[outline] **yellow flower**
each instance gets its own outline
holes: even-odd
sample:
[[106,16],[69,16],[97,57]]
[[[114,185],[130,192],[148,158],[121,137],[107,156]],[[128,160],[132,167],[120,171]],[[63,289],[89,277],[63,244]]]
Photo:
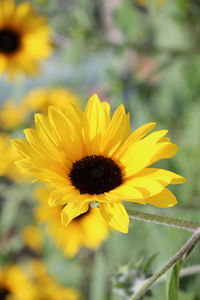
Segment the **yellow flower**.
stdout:
[[29,271],[26,275],[21,267],[17,265],[8,266],[0,269],[0,300],[39,300],[43,299],[54,300],[77,300],[81,298],[79,292],[74,289],[65,287],[60,285],[56,282],[54,278],[49,275],[44,265],[38,260],[33,260],[29,266]]
[[154,163],[162,159],[174,156],[178,149],[177,145],[171,143],[169,138],[164,137],[168,131],[160,130],[147,135],[155,126],[155,122],[146,124],[131,133],[129,115],[125,111],[122,104],[110,118],[110,105],[105,102],[100,102],[97,95],[93,95],[89,100],[84,112],[75,106],[69,105],[68,109],[63,111],[55,107],[49,109],[48,116],[40,114],[35,114],[36,129],[25,129],[27,141],[15,140],[14,143],[21,157],[17,164],[21,171],[29,173],[39,181],[48,183],[54,187],[49,200],[49,206],[64,206],[61,214],[62,222],[65,226],[69,224],[71,220],[88,211],[89,203],[94,201],[98,203],[101,214],[112,228],[127,233],[129,221],[128,215],[123,205],[122,200],[144,204],[148,203],[160,207],[170,207],[177,203],[176,197],[165,187],[171,184],[178,184],[186,181],[183,177],[166,170],[148,167]]
[[36,197],[39,201],[38,205],[35,211],[36,217],[38,221],[44,223],[48,226],[49,232],[56,243],[64,252],[68,256],[74,256],[79,251],[80,247],[84,246],[92,249],[96,249],[100,246],[101,242],[107,238],[108,233],[108,229],[106,224],[104,220],[100,214],[98,208],[92,208],[86,213],[72,220],[72,222],[66,227],[63,226],[61,222],[60,215],[62,207],[49,207],[47,201],[52,191],[51,187],[43,186],[45,187],[38,187],[36,190]]
[[36,14],[32,6],[29,2],[24,2],[18,5],[15,5],[14,0],[4,0],[0,2],[0,73],[7,72],[9,77],[12,78],[22,72],[32,74],[36,72],[38,68],[38,64],[40,60],[48,57],[51,51],[49,40],[50,31],[44,18]]
[[41,249],[42,245],[42,241],[43,237],[42,238],[42,233],[39,227],[32,225],[28,225],[22,232],[22,237],[27,246],[29,246],[31,249],[36,250],[36,251]]
[[62,87],[57,87],[53,88],[42,88],[36,89],[32,91],[29,93],[24,101],[24,105],[28,111],[36,112],[47,113],[49,105],[50,106],[56,106],[60,108],[61,109],[67,109],[69,103],[76,105],[79,103],[79,99],[77,95],[69,90]]
[[2,176],[6,175],[9,171],[14,161],[13,150],[13,149],[10,144],[10,140],[8,136],[4,134],[0,134],[0,176]]
[[35,290],[32,284],[29,280],[28,278],[21,268],[17,265],[13,265],[0,269],[0,299],[3,300],[35,300]]
[[34,300],[46,299],[51,300],[76,300],[80,299],[80,294],[76,290],[71,288],[67,288],[58,284],[53,277],[50,276],[47,271],[43,263],[38,260],[33,260],[31,266],[31,271],[33,278],[36,291],[36,295]]
[[6,176],[15,181],[19,183],[25,183],[29,180],[30,182],[30,177],[26,175],[21,173],[15,164],[15,160],[16,160],[20,157],[17,151],[12,146],[10,141],[11,141],[10,137],[5,134],[0,134],[0,176]]
[[24,122],[26,115],[26,110],[24,106],[20,105],[19,106],[15,105],[13,101],[9,100],[7,100],[3,105],[0,110],[0,128],[4,130],[8,130],[13,129],[19,126]]

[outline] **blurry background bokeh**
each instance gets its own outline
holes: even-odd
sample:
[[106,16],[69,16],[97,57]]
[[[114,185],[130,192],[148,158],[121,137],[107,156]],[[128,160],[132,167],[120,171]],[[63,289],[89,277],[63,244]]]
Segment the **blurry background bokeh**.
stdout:
[[[168,209],[162,209],[132,204],[135,209],[198,221],[200,206],[200,81],[200,6],[198,0],[56,0],[35,0],[30,2],[39,14],[45,15],[52,32],[51,42],[53,50],[52,55],[42,63],[40,73],[32,77],[21,76],[10,82],[3,74],[0,78],[0,126],[1,130],[0,144],[0,266],[14,263],[30,271],[33,258],[42,261],[49,273],[63,288],[72,288],[78,292],[71,292],[70,300],[78,299],[75,293],[79,293],[87,300],[121,300],[125,289],[129,293],[129,285],[136,278],[143,278],[158,269],[184,242],[190,234],[179,230],[135,221],[131,222],[131,228],[127,235],[112,231],[106,241],[107,232],[103,232],[100,239],[91,248],[95,249],[102,243],[96,251],[83,247],[66,256],[54,239],[50,237],[43,221],[45,217],[38,218],[35,214],[35,183],[30,184],[31,179],[23,176],[16,170],[13,162],[16,155],[10,147],[10,138],[23,136],[22,130],[32,124],[34,112],[46,112],[48,105],[64,105],[65,97],[83,104],[93,92],[98,93],[101,99],[109,101],[113,109],[122,103],[131,114],[133,129],[147,122],[156,121],[158,129],[169,129],[169,137],[181,147],[175,158],[158,164],[165,168],[183,175],[188,179],[185,184],[173,189],[180,203],[175,207]],[[181,300],[200,299],[199,276],[195,275],[181,279]],[[165,299],[166,287],[164,283],[159,283],[152,290],[154,300]],[[200,250],[197,246],[187,265],[197,264],[200,260]],[[147,270],[141,267],[150,257],[154,257]],[[72,239],[66,234],[69,244]],[[65,299],[58,295],[58,300]],[[44,268],[38,265],[33,268]],[[45,299],[52,299],[47,295]]]

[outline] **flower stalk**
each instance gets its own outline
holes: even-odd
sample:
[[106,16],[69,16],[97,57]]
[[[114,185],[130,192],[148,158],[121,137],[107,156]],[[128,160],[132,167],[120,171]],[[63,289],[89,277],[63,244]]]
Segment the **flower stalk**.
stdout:
[[198,222],[196,222],[185,220],[169,217],[158,215],[147,213],[146,213],[128,208],[127,209],[128,213],[130,218],[132,219],[136,219],[136,220],[149,222],[162,225],[174,227],[189,231],[195,232],[199,227],[200,229],[200,223]]
[[128,299],[131,300],[139,300],[142,295],[147,291],[152,284],[153,284],[167,271],[180,259],[188,254],[196,245],[199,241],[200,237],[200,226],[199,228],[195,230],[193,234],[187,241],[179,251],[169,260],[167,264],[166,264],[151,277],[147,280],[143,286],[132,296]]

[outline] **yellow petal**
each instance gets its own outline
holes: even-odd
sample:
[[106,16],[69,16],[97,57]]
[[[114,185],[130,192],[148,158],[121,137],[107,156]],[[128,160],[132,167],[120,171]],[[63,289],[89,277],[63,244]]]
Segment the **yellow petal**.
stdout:
[[175,173],[165,170],[153,168],[147,168],[133,176],[129,178],[131,179],[127,179],[127,183],[134,188],[142,188],[147,191],[147,193],[148,197],[160,193],[164,188],[166,186],[169,184],[179,184],[185,182],[185,178]]
[[131,138],[131,142],[137,141],[141,139],[145,136],[152,130],[153,130],[156,125],[156,123],[155,122],[152,122],[145,124],[138,128],[132,133]]
[[101,242],[107,238],[108,234],[108,227],[103,217],[101,216],[99,208],[91,208],[89,212],[85,217],[85,218],[81,220],[81,227],[83,231],[84,235],[84,244],[89,248],[96,249],[100,246]]
[[153,180],[153,178],[137,177],[129,182],[130,185],[135,188],[142,188],[146,190],[147,191],[149,196],[152,196],[161,192],[164,188],[164,184],[159,182],[160,181]]
[[130,128],[130,122],[129,115],[126,114],[123,104],[122,106],[121,104],[115,112],[110,123],[107,128],[103,139],[102,152],[110,157],[118,147],[123,143],[130,133],[131,129]]
[[53,131],[57,137],[58,143],[60,147],[59,148],[65,152],[67,158],[72,162],[73,162],[80,159],[83,155],[83,147],[82,138],[79,130],[77,129],[80,127],[75,127],[73,123],[71,122],[71,118],[66,118],[62,111],[55,107],[50,107],[49,110],[49,118],[51,126]]
[[61,213],[61,220],[63,225],[66,226],[75,218],[84,213],[89,209],[89,204],[87,203],[83,203],[75,202],[75,201],[67,204],[63,209]]
[[140,140],[152,130],[156,125],[155,121],[150,123],[148,123],[140,127],[133,132],[131,134],[127,139],[125,142],[120,148],[117,155],[119,156],[119,157],[123,155],[128,148],[134,143]]
[[162,208],[166,208],[171,207],[177,204],[177,200],[175,196],[170,190],[166,189],[165,188],[162,192],[150,198],[146,199],[146,202],[157,207]]
[[178,150],[178,146],[175,144],[174,144],[167,142],[163,142],[156,145],[156,147],[155,152],[152,158],[149,162],[148,165],[150,165],[162,159],[170,158],[176,155],[176,154]]
[[25,157],[29,157],[30,145],[29,147],[28,143],[22,140],[18,139],[14,139],[11,141],[14,147],[18,152],[20,156]]
[[108,193],[105,193],[106,197],[108,200],[109,201],[129,201],[142,204],[145,204],[144,197],[144,195],[137,189],[133,187],[127,182],[122,185],[114,189]]
[[108,124],[107,123],[108,118],[107,115],[107,111],[104,104],[100,102],[99,98],[95,93],[89,100],[85,110],[83,124],[83,135],[85,143],[87,150],[87,154],[90,155],[95,154],[99,154],[102,137]]
[[116,203],[100,203],[100,212],[103,217],[106,221],[110,227],[114,229],[124,233],[128,233],[129,219],[128,215],[122,203],[120,202]]
[[117,160],[120,160],[121,164],[125,167],[125,175],[126,177],[135,174],[140,171],[147,166],[152,159],[155,155],[156,152],[158,152],[158,148],[162,146],[158,143],[161,138],[169,131],[166,130],[160,130],[156,132],[154,132],[146,137],[144,139],[134,143],[122,154],[121,149],[114,154],[114,158]]
[[[67,180],[65,184],[66,186],[67,187],[60,189],[56,189],[52,191],[48,200],[48,202],[49,206],[53,207],[57,206],[64,205],[69,202],[73,201],[77,197],[76,192],[73,187],[72,187],[68,181]],[[63,184],[62,185],[63,187]]]
[[[144,177],[147,178],[151,178],[155,180],[159,181],[165,184],[180,184],[185,182],[186,180],[184,177],[173,172],[167,170],[154,168],[147,168],[141,171],[142,172],[137,173],[136,178]],[[134,178],[133,176],[132,179]]]
[[82,232],[80,232],[80,226],[74,222],[71,222],[68,226],[63,228],[61,237],[62,237],[60,245],[64,250],[65,254],[69,257],[71,257],[75,256],[78,252],[83,243],[83,239]]
[[139,141],[139,142],[134,143],[129,149],[120,159],[118,157],[118,155],[114,157],[117,162],[118,158],[120,161],[121,165],[124,166],[125,173],[125,177],[128,177],[133,175],[139,172],[147,166],[149,162],[152,158],[155,152],[155,145],[150,145],[147,143],[143,141]]

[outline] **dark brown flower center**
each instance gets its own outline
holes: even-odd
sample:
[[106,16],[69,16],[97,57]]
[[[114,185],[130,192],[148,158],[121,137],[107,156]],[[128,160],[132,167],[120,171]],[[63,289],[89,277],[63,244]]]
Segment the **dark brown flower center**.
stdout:
[[73,185],[79,190],[81,194],[102,194],[111,190],[122,184],[122,173],[120,167],[110,158],[105,157],[103,156],[93,155],[91,156],[87,156],[73,163],[71,171],[69,172],[69,176]]
[[16,52],[19,49],[20,45],[20,37],[18,33],[8,28],[3,28],[5,29],[0,29],[0,52],[2,52],[4,54],[12,54]]
[[10,291],[8,289],[4,287],[0,287],[0,300],[6,300],[8,295],[10,294]]

